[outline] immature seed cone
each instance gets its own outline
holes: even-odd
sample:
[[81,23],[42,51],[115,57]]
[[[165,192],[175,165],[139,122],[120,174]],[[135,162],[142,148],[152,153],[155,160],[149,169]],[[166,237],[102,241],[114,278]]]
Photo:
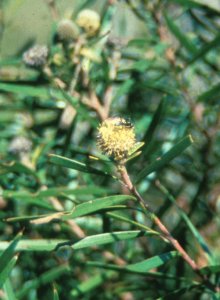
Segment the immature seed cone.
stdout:
[[85,9],[81,11],[80,11],[77,17],[76,22],[78,25],[79,26],[84,29],[88,36],[94,36],[100,27],[100,15],[95,11],[89,9]]
[[65,41],[77,39],[77,38],[79,35],[79,29],[76,24],[72,21],[68,19],[64,19],[60,21],[57,28],[57,32],[58,36],[61,40],[65,40]]
[[44,45],[36,45],[34,46],[25,52],[24,52],[23,56],[23,60],[25,63],[26,64],[33,67],[38,67],[42,66],[46,63],[48,55],[48,47]]
[[129,151],[133,148],[136,143],[134,128],[132,124],[128,121],[122,118],[118,117],[109,118],[101,123],[98,129],[97,144],[101,151],[111,157],[116,161],[122,161],[128,157]]

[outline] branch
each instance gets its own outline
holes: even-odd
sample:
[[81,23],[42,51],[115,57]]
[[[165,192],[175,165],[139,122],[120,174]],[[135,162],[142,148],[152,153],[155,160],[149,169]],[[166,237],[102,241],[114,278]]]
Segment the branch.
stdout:
[[162,234],[161,238],[166,238],[180,254],[190,267],[205,281],[207,281],[206,277],[202,274],[201,273],[198,266],[195,262],[183,248],[175,238],[174,238],[166,227],[158,217],[151,211],[149,207],[136,189],[131,180],[130,179],[129,175],[125,166],[126,165],[119,165],[118,168],[122,180],[126,185],[128,189],[136,198],[146,214],[152,221],[160,230]]

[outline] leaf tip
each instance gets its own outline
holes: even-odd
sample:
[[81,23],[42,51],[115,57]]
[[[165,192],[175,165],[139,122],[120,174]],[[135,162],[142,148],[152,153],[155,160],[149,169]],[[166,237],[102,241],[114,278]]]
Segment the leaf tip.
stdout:
[[194,143],[194,140],[191,134],[188,136],[191,143]]

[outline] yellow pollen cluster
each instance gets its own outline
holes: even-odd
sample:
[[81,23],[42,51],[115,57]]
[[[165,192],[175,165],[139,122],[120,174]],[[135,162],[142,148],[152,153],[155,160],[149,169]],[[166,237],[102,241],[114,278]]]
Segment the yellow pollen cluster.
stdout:
[[119,117],[115,117],[113,118],[108,118],[99,126],[98,131],[97,143],[102,152],[113,158],[116,161],[120,161],[128,157],[128,152],[133,148],[136,143],[134,128],[132,124],[124,119]]

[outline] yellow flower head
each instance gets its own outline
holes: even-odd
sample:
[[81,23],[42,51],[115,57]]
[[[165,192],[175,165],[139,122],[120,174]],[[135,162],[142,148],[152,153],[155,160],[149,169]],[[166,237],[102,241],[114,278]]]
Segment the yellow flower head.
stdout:
[[103,153],[104,153],[111,157],[116,161],[121,161],[127,158],[130,150],[135,146],[136,142],[135,134],[133,125],[128,121],[120,117],[112,117],[114,118],[109,118],[104,121],[100,125],[98,129],[97,144]]
[[100,21],[100,16],[96,11],[89,9],[85,9],[81,11],[80,11],[77,17],[76,21],[77,25],[84,29],[88,36],[94,36],[98,30],[99,29],[101,20]]

